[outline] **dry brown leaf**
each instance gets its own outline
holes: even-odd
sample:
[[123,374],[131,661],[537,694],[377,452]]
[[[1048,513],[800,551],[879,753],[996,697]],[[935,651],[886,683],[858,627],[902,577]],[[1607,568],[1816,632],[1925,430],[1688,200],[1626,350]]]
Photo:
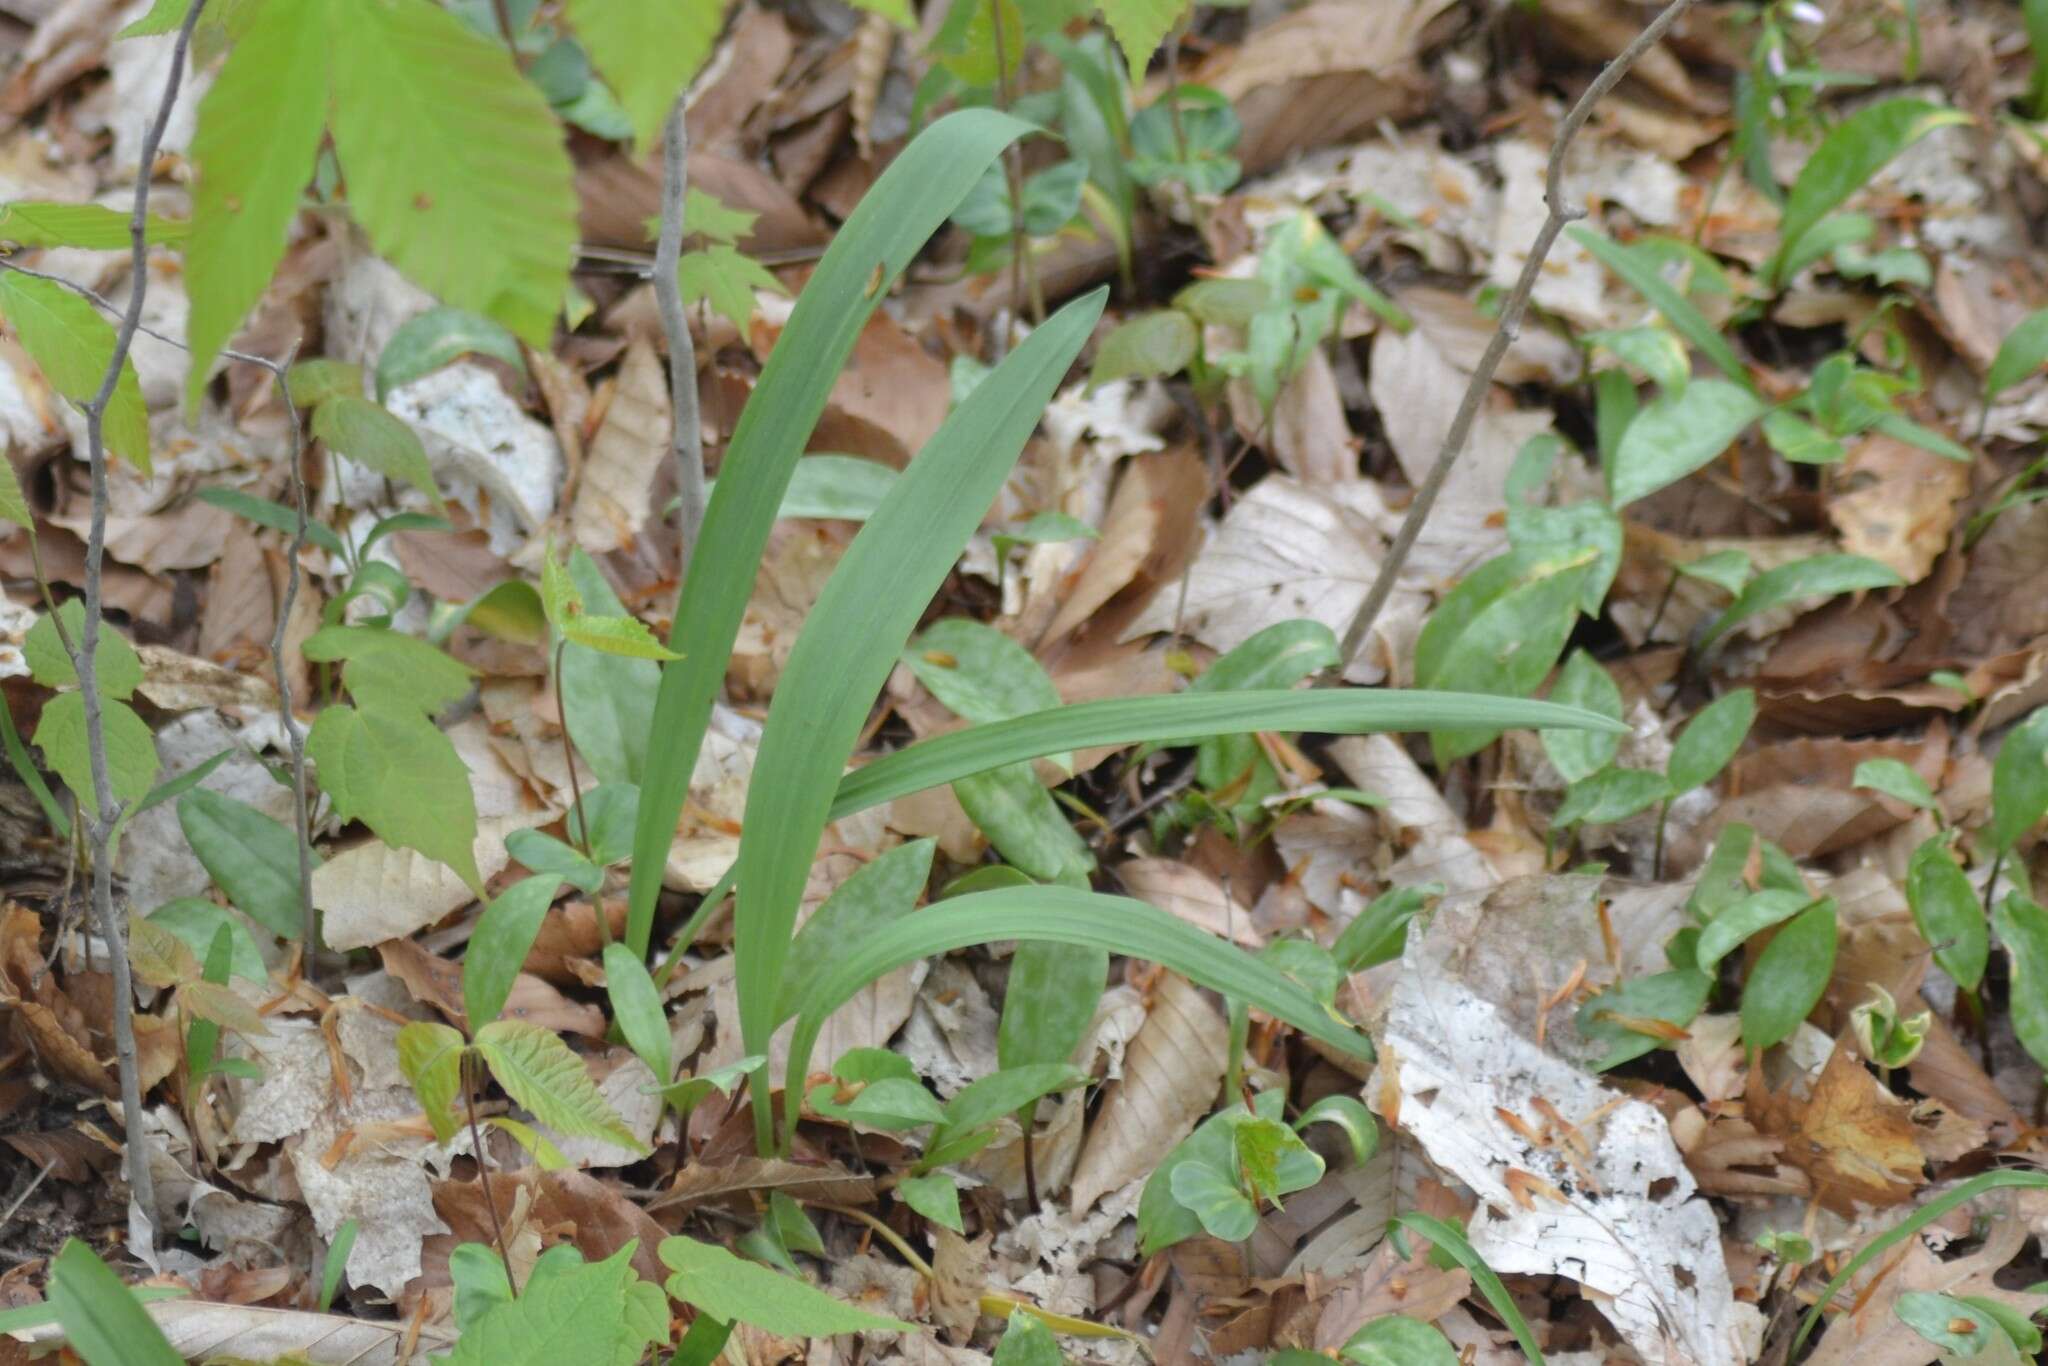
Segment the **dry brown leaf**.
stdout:
[[1391,1314],[1403,1314],[1430,1323],[1457,1304],[1471,1291],[1471,1276],[1461,1268],[1443,1270],[1431,1264],[1425,1243],[1411,1242],[1411,1258],[1399,1258],[1390,1242],[1383,1241],[1367,1265],[1341,1279],[1329,1294],[1316,1321],[1314,1344],[1318,1351],[1339,1348],[1369,1320]]
[[1199,511],[1209,492],[1209,475],[1199,456],[1187,447],[1135,455],[1128,460],[1086,559],[1055,594],[1044,595],[1059,604],[1042,637],[1049,645],[1069,634],[1128,588],[1136,598],[1155,588],[1177,582],[1178,574],[1200,537]]
[[[228,1304],[190,1299],[171,1299],[152,1302],[147,1310],[180,1359],[228,1359],[258,1361],[293,1359],[319,1366],[396,1366],[454,1346],[457,1335],[447,1328],[241,1304]],[[62,1341],[62,1328],[53,1323],[30,1331],[30,1341],[54,1346]],[[4,1349],[0,1349],[0,1363],[7,1360]]]
[[900,468],[908,463],[943,422],[952,398],[946,363],[932,355],[886,313],[878,310],[865,326],[834,386],[830,405],[810,448],[863,456]]
[[575,541],[594,556],[631,545],[650,514],[654,478],[668,455],[671,420],[666,372],[650,344],[635,342],[629,345],[601,425],[590,443],[568,517]]
[[1272,450],[1285,471],[1309,485],[1337,483],[1356,476],[1358,471],[1358,443],[1350,431],[1332,367],[1322,350],[1317,348],[1281,390],[1271,415]]
[[[323,913],[323,928],[330,946],[338,949],[370,947],[386,940],[405,938],[475,900],[474,894],[455,871],[410,849],[396,849],[374,838],[332,856],[313,872],[314,905]],[[534,811],[520,816],[480,817],[474,852],[480,874],[487,883],[509,864],[503,841],[510,832],[545,822],[549,813]]]
[[1187,1136],[1214,1102],[1228,1057],[1228,1025],[1223,1015],[1200,988],[1170,972],[1161,978],[1147,1020],[1125,1052],[1122,1077],[1109,1085],[1099,1114],[1083,1146],[1073,1178],[1071,1207],[1076,1215],[1085,1213],[1102,1195],[1150,1172],[1161,1154]]
[[1747,1112],[1762,1131],[1783,1140],[1782,1160],[1808,1173],[1817,1199],[1836,1213],[1853,1214],[1858,1203],[1882,1208],[1907,1202],[1921,1183],[1925,1157],[1917,1142],[1911,1106],[1878,1083],[1852,1049],[1837,1045],[1807,1098],[1752,1088]]
[[1828,518],[1842,534],[1842,550],[1871,558],[1894,569],[1907,584],[1924,578],[1948,543],[1959,501],[1969,493],[1969,467],[1888,436],[1876,433],[1861,440],[1833,471],[1831,482],[1838,491],[1828,501]]
[[1215,935],[1256,950],[1265,941],[1252,924],[1249,912],[1213,877],[1187,864],[1174,859],[1150,858],[1127,861],[1117,868],[1117,875],[1131,896],[1167,911]]
[[[384,941],[376,947],[385,970],[404,984],[414,999],[437,1010],[458,1025],[464,1022],[461,966],[435,955],[410,939]],[[595,1005],[571,1002],[547,982],[523,972],[516,976],[502,1011],[502,1016],[592,1038],[602,1038],[606,1027],[604,1012]]]
[[979,1300],[988,1287],[991,1266],[990,1247],[994,1231],[986,1231],[972,1241],[941,1227],[934,1227],[933,1276],[930,1287],[930,1315],[947,1339],[964,1345],[972,1336],[980,1316]]
[[666,1189],[645,1206],[650,1211],[690,1207],[698,1204],[781,1189],[796,1199],[838,1204],[868,1204],[874,1202],[874,1181],[835,1164],[808,1164],[779,1159],[743,1157],[722,1165],[690,1164],[680,1171]]

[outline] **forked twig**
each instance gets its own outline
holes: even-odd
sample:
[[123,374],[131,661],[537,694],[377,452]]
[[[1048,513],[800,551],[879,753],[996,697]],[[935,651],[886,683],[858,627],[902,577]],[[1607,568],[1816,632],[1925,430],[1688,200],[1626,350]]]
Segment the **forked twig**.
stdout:
[[1341,645],[1339,673],[1357,656],[1385,604],[1449,474],[1464,449],[1504,353],[1515,339],[1538,277],[1551,248],[1567,224],[1586,215],[1584,209],[1566,204],[1563,187],[1565,156],[1595,106],[1697,0],[1674,0],[1597,75],[1558,127],[1548,162],[1545,187],[1546,217],[1531,246],[1520,275],[1502,307],[1495,331],[1475,370],[1432,467],[1417,490],[1373,584],[1346,631]]

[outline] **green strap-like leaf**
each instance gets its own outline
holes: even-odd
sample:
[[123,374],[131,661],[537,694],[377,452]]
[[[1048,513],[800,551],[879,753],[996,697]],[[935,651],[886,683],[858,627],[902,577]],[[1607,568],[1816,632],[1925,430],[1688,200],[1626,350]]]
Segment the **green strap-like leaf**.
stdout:
[[183,1361],[132,1292],[85,1243],[69,1238],[51,1265],[50,1300],[71,1347],[92,1366],[182,1366]]
[[215,359],[268,286],[280,260],[321,140],[328,108],[330,0],[301,0],[297,3],[256,5],[244,32],[200,105],[191,153],[199,169],[190,234],[183,250],[191,307],[187,334],[193,360],[187,382],[186,406],[196,406]]
[[418,284],[450,304],[495,317],[532,346],[546,347],[565,296],[578,240],[578,202],[563,132],[538,88],[520,74],[503,45],[485,39],[431,0],[354,0],[336,12],[328,37],[333,53],[333,139],[346,180],[349,205],[378,251]]
[[[54,389],[72,402],[83,405],[95,398],[103,382],[116,338],[112,324],[86,299],[53,282],[10,271],[0,274],[0,311]],[[147,414],[132,357],[124,359],[122,371],[104,417],[103,434],[107,450],[131,463],[147,477],[151,471]]]
[[881,298],[870,282],[898,276],[1004,148],[1030,126],[991,110],[964,110],[937,121],[900,153],[845,222],[797,302],[733,435],[691,564],[714,568],[686,576],[670,644],[686,657],[663,671],[653,725],[636,832],[626,940],[637,954],[647,951],[655,900],[705,730],[752,587],[752,572],[734,567],[758,565],[790,476],[855,341]]

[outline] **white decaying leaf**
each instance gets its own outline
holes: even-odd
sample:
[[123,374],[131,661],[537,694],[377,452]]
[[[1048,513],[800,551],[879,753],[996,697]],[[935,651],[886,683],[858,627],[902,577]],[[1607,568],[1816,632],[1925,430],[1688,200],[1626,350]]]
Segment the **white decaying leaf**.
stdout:
[[[1467,1234],[1479,1254],[1498,1272],[1562,1276],[1577,1282],[1645,1361],[1663,1366],[1731,1366],[1753,1359],[1748,1340],[1761,1325],[1755,1308],[1735,1304],[1716,1212],[1700,1194],[1658,1110],[1610,1089],[1522,1035],[1499,1006],[1475,993],[1444,959],[1456,948],[1418,924],[1412,930],[1385,1024],[1381,1065],[1397,1070],[1401,1124],[1437,1165],[1471,1187],[1480,1202]],[[1567,1143],[1534,1146],[1501,1118],[1506,1113],[1539,1130],[1545,1123],[1538,1099],[1583,1127],[1592,1151],[1580,1170],[1564,1159]],[[1513,1170],[1533,1175],[1568,1194],[1563,1204],[1537,1193],[1525,1210],[1506,1183]]]
[[[148,1311],[179,1357],[195,1361],[226,1359],[255,1361],[302,1360],[316,1366],[396,1366],[454,1346],[455,1335],[444,1327],[428,1326],[418,1330],[417,1343],[410,1341],[415,1326],[402,1321],[375,1321],[351,1316],[173,1298],[148,1305]],[[62,1330],[53,1322],[20,1336],[33,1346],[52,1346],[62,1340]]]

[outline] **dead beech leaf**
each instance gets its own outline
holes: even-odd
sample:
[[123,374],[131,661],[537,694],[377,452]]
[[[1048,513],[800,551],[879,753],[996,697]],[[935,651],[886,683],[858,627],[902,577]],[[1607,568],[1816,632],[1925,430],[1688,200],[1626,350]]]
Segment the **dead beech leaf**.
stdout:
[[671,424],[666,373],[651,346],[637,341],[629,345],[601,425],[589,446],[568,518],[577,544],[596,556],[632,544],[649,515],[656,473],[668,454]]
[[946,363],[929,353],[886,312],[877,311],[863,328],[850,357],[834,384],[831,401],[811,448],[864,456],[900,468],[909,462],[944,421],[952,398]]
[[1471,1276],[1461,1268],[1439,1269],[1430,1262],[1428,1252],[1411,1241],[1411,1258],[1401,1259],[1389,1241],[1382,1241],[1369,1263],[1344,1277],[1326,1299],[1316,1322],[1314,1343],[1319,1352],[1342,1347],[1367,1321],[1390,1314],[1403,1314],[1429,1323],[1455,1306],[1471,1291]]
[[991,1266],[990,1247],[994,1231],[986,1231],[972,1241],[941,1227],[934,1227],[933,1275],[930,1296],[930,1315],[948,1340],[963,1344],[971,1337],[980,1316],[979,1300],[987,1288]]
[[1828,518],[1842,534],[1842,550],[1868,557],[1893,568],[1909,584],[1924,578],[1947,545],[1956,515],[1956,504],[1969,493],[1969,467],[1880,433],[1862,439],[1833,472],[1832,482],[1843,491],[1828,499]]
[[[432,1007],[457,1024],[464,1022],[461,967],[408,940],[390,940],[376,946],[385,970],[402,982],[415,1001]],[[516,977],[502,1012],[503,1016],[591,1038],[602,1038],[606,1028],[604,1012],[596,1005],[573,1003],[542,979],[523,972]]]
[[1095,616],[1096,612],[1129,588],[1135,595],[1177,581],[1184,563],[1200,540],[1199,512],[1209,492],[1209,475],[1199,456],[1187,447],[1137,454],[1127,460],[1087,559],[1054,593],[1042,593],[1034,583],[1029,598],[1057,599],[1057,609],[1042,634],[1045,642],[1056,642]]
[[[373,838],[335,855],[313,871],[314,904],[323,914],[323,925],[329,946],[338,949],[369,947],[386,940],[403,939],[476,899],[455,871],[412,850],[395,848]],[[538,811],[519,816],[480,818],[474,853],[481,876],[487,882],[509,863],[503,840],[512,831],[545,822],[549,813]]]
[[1338,483],[1356,476],[1358,469],[1358,443],[1350,431],[1332,367],[1323,352],[1318,348],[1281,390],[1271,417],[1273,450],[1285,471],[1309,485]]
[[1182,861],[1160,858],[1131,859],[1117,868],[1117,874],[1129,895],[1169,912],[1213,934],[1252,949],[1263,947],[1263,938],[1252,924],[1250,914],[1216,879]]
[[1170,972],[1160,979],[1148,1018],[1125,1052],[1122,1077],[1111,1084],[1094,1125],[1084,1144],[1074,1173],[1071,1207],[1076,1216],[1085,1213],[1102,1195],[1150,1172],[1162,1153],[1187,1136],[1213,1103],[1228,1059],[1228,1025],[1222,1013],[1197,986]]
[[1762,1131],[1783,1139],[1782,1160],[1809,1173],[1817,1200],[1836,1213],[1850,1215],[1858,1203],[1881,1208],[1907,1202],[1921,1182],[1925,1157],[1916,1140],[1911,1106],[1879,1084],[1852,1050],[1838,1045],[1805,1100],[1788,1093],[1751,1093],[1747,1111]]
[[[189,1299],[173,1299],[151,1302],[147,1310],[180,1359],[299,1360],[318,1366],[394,1366],[455,1345],[455,1333],[443,1327],[376,1321],[351,1316]],[[55,1345],[64,1339],[60,1326],[52,1322],[27,1333],[29,1343]]]
[[686,1207],[781,1189],[796,1199],[839,1204],[868,1204],[874,1201],[874,1181],[833,1163],[809,1164],[780,1159],[742,1157],[722,1166],[693,1163],[681,1169],[667,1188],[645,1206],[650,1212]]

